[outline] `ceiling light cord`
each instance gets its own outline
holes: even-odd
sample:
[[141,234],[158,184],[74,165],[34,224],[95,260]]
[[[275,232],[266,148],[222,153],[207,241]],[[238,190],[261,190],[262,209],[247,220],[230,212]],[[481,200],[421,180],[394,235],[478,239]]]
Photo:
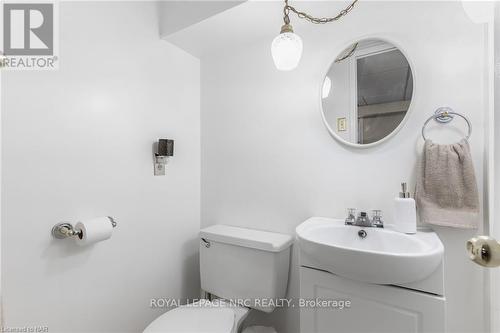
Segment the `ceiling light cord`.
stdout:
[[285,24],[290,24],[289,12],[291,11],[295,13],[299,18],[304,19],[312,23],[317,24],[324,24],[338,20],[349,13],[354,7],[358,0],[354,0],[349,6],[342,10],[334,17],[328,18],[329,17],[321,18],[317,18],[310,15],[306,13],[299,11],[292,6],[288,5],[288,0],[285,0],[284,15],[284,20]]
[[289,16],[290,6],[288,4],[288,0],[285,0],[285,5],[283,10],[284,14],[283,20],[286,25],[290,24],[290,20]]
[[284,24],[281,28],[280,34],[276,37],[274,39],[271,45],[271,51],[274,63],[277,69],[281,71],[288,71],[292,70],[298,66],[302,55],[303,47],[302,39],[298,35],[294,33],[293,27],[290,23],[290,12],[295,13],[300,19],[304,19],[315,24],[323,24],[339,20],[341,18],[346,15],[351,11],[358,0],[354,0],[349,6],[342,10],[334,17],[317,18],[300,11],[289,5],[288,0],[284,0],[283,17]]

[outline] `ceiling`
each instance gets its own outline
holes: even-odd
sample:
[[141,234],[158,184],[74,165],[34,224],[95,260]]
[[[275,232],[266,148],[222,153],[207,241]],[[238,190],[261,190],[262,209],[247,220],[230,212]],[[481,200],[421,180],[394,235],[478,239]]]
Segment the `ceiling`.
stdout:
[[159,2],[160,30],[160,35],[164,38],[167,36],[220,13],[245,2],[247,0],[221,0],[217,1],[203,0],[193,1],[179,0],[175,1],[168,0]]
[[[279,34],[280,28],[283,23],[283,10],[284,2],[280,0],[249,0],[213,16],[163,37],[166,40],[180,47],[195,56],[200,57],[215,50],[220,51],[228,47],[236,48],[263,40],[269,40],[270,44],[274,37]],[[350,1],[294,1],[295,5],[301,10],[314,14],[337,13],[347,5]],[[302,34],[306,31],[315,27],[304,20],[301,20],[292,15],[293,27]]]
[[369,105],[409,100],[411,99],[413,89],[411,71],[408,63],[405,57],[398,49],[390,51],[376,54],[361,58],[357,60],[357,77],[358,99],[358,106],[365,105]]

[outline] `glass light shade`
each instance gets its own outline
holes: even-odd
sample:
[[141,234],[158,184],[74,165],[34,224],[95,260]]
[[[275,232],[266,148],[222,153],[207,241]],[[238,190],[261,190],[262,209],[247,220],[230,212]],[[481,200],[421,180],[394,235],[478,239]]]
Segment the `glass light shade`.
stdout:
[[326,76],[323,84],[322,91],[322,98],[324,99],[328,97],[330,93],[331,89],[331,79],[327,76]]
[[292,32],[285,32],[279,34],[273,41],[271,47],[272,56],[277,69],[283,71],[287,71],[292,70],[296,68],[301,58],[303,47],[302,39],[299,36]]

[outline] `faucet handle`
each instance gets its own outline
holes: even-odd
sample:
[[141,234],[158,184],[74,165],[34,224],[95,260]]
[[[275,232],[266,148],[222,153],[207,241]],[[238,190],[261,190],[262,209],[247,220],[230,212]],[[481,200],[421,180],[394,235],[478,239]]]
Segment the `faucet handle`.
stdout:
[[348,215],[346,219],[345,220],[345,224],[348,225],[353,225],[356,219],[356,208],[348,208]]
[[382,213],[382,211],[380,210],[372,210],[372,222],[375,227],[378,227],[383,228]]

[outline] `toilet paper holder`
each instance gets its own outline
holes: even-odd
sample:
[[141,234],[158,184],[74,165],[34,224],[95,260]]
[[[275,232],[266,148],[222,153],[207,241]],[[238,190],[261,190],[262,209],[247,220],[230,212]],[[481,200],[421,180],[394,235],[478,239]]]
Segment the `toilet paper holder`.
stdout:
[[[67,222],[62,222],[53,226],[52,230],[51,231],[52,236],[57,239],[63,239],[71,237],[77,237],[81,239],[83,235],[82,230],[75,228],[71,223]],[[109,216],[107,216],[113,228],[117,227],[117,223],[113,217]]]

